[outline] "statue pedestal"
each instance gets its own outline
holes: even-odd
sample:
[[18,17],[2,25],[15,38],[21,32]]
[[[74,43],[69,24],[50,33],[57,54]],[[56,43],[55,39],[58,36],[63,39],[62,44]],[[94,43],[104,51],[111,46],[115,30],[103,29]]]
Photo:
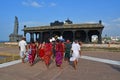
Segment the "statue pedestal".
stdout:
[[20,35],[10,34],[9,39],[10,42],[17,42],[21,40],[22,39],[22,35]]

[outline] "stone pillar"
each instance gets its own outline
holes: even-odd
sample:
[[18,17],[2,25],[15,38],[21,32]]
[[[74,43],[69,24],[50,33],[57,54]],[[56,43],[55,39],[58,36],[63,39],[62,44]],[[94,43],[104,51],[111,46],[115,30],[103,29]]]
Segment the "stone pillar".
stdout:
[[36,39],[37,42],[38,40],[37,33],[35,33]]
[[72,30],[73,34],[73,42],[75,39],[75,30]]
[[101,44],[102,42],[101,31],[99,31],[98,38],[98,43]]
[[30,33],[30,43],[32,40],[32,33]]
[[34,41],[34,33],[30,33],[30,42],[33,41]]
[[52,33],[53,33],[51,29],[50,31],[50,38],[52,38]]
[[43,32],[41,32],[40,40],[42,43],[43,39]]
[[24,32],[24,37],[26,37],[26,32]]
[[38,41],[41,42],[41,32],[38,33],[39,35]]
[[85,30],[86,36],[85,42],[87,43],[91,42],[89,41],[88,30]]

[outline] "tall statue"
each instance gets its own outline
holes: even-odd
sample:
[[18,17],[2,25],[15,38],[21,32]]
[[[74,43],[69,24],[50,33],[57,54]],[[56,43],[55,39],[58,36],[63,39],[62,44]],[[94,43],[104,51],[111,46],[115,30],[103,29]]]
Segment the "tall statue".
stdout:
[[18,31],[19,25],[17,16],[15,16],[14,29],[13,35],[14,33],[14,35],[18,35]]
[[13,34],[12,32],[9,36],[9,41],[13,42],[17,42],[21,40],[22,37],[23,36],[18,34],[18,29],[19,25],[17,16],[15,16],[14,27],[14,29]]

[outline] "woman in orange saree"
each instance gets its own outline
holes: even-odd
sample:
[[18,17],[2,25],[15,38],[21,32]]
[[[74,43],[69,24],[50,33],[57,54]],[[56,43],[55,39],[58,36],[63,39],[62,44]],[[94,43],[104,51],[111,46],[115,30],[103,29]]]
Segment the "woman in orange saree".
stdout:
[[49,68],[51,58],[52,54],[52,43],[48,42],[45,44],[45,51],[44,60],[47,68]]

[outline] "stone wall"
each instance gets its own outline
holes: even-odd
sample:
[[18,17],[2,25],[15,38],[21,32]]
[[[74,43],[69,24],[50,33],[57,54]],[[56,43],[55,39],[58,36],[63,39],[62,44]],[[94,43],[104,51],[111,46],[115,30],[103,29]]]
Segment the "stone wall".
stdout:
[[105,48],[103,47],[108,48],[120,48],[120,44],[82,44],[83,47],[98,47]]

